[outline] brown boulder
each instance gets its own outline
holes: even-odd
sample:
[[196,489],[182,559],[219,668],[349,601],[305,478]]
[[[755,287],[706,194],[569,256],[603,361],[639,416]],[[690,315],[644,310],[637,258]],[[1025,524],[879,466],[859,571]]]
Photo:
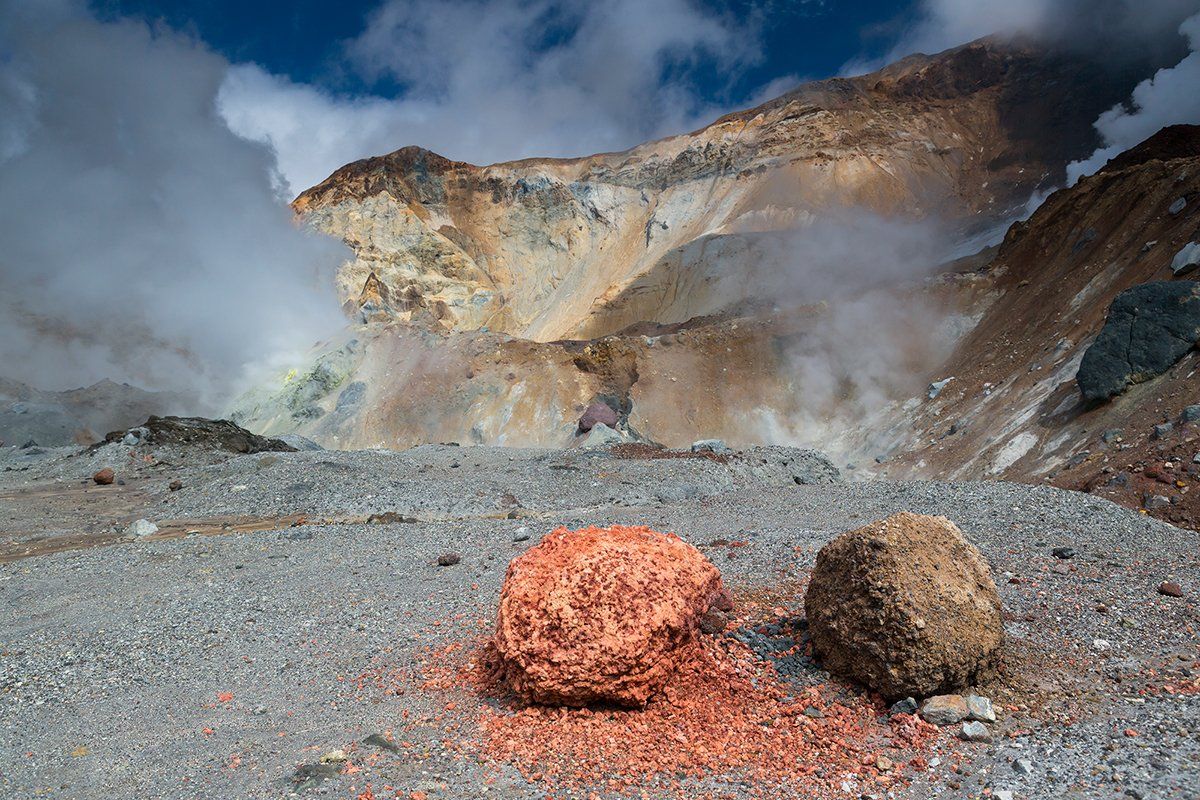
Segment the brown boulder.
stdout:
[[561,527],[510,563],[502,590],[494,644],[503,678],[514,691],[531,702],[579,706],[602,701],[627,706],[642,706],[671,679],[687,647],[697,639],[701,618],[712,608],[728,610],[731,606],[718,570],[698,550],[675,536],[640,527],[614,526],[573,531]]
[[114,482],[115,474],[112,469],[107,467],[98,471],[92,476],[94,482],[98,485],[109,485]]
[[819,552],[805,602],[813,650],[828,670],[862,683],[890,699],[908,696],[922,697],[959,690],[989,675],[999,661],[1003,639],[1000,601],[986,561],[947,518],[901,513],[835,538]]

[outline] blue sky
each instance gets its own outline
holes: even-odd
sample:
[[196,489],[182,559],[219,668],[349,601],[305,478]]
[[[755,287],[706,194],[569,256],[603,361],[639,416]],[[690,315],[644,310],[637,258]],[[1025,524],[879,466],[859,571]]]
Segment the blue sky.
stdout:
[[[201,39],[232,62],[255,62],[273,73],[299,83],[314,84],[339,94],[371,93],[391,97],[401,88],[386,80],[371,80],[347,65],[342,45],[360,34],[381,0],[345,0],[335,3],[324,0],[177,0],[167,3],[150,0],[102,0],[94,5],[103,17],[132,16],[163,23]],[[730,86],[724,75],[698,70],[700,93],[715,103],[751,96],[755,89],[781,76],[817,78],[836,74],[847,62],[861,58],[877,58],[886,53],[913,17],[914,0],[704,0],[702,4],[715,12],[745,19],[756,12],[763,20],[760,35],[763,59],[745,69]]]

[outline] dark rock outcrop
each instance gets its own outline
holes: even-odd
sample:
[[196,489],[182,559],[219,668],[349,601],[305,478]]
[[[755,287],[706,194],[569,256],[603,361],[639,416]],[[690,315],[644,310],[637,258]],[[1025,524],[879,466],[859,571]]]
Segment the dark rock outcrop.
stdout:
[[823,547],[818,555],[805,601],[812,647],[825,668],[870,687],[888,699],[919,697],[960,690],[989,675],[1000,661],[1003,637],[1000,600],[985,559],[947,518],[901,513],[841,535]]
[[119,443],[132,436],[139,445],[162,445],[167,444],[196,446],[237,453],[280,452],[295,452],[296,448],[278,439],[271,439],[257,435],[227,420],[215,420],[199,417],[151,416],[144,424],[135,429],[115,431],[107,434],[103,443]]
[[1145,283],[1127,290],[1116,297],[1109,309],[1105,324],[1083,358],[1076,378],[1084,399],[1090,401],[1106,400],[1120,394],[1130,385],[1146,381],[1164,373],[1195,346],[1200,337],[1200,283],[1191,281]]

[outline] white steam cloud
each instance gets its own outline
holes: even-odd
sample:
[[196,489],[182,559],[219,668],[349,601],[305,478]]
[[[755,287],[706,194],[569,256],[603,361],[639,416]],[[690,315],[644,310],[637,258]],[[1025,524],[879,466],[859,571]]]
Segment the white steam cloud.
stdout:
[[225,61],[196,42],[131,21],[101,23],[75,3],[0,1],[0,373],[48,389],[69,388],[109,377],[151,388],[190,392],[206,404],[219,403],[261,367],[302,352],[341,325],[331,274],[345,254],[340,243],[299,230],[278,193],[278,178],[270,149],[232,134],[216,109],[217,94],[229,68]]
[[1096,150],[1088,159],[1070,164],[1067,169],[1068,184],[1073,185],[1082,176],[1093,174],[1113,157],[1147,139],[1163,127],[1175,124],[1200,124],[1200,13],[1183,22],[1179,30],[1188,39],[1191,52],[1175,66],[1162,69],[1135,88],[1128,104],[1119,105],[1102,114],[1095,124],[1105,146]]
[[[377,97],[341,98],[315,87],[293,83],[250,63],[233,68],[221,92],[221,111],[235,132],[274,147],[287,184],[294,194],[314,185],[348,162],[415,143],[453,159],[482,164],[534,156],[576,156],[629,147],[647,139],[700,126],[722,111],[701,100],[692,78],[697,67],[714,68],[729,76],[760,59],[757,17],[739,20],[717,14],[692,0],[532,0],[389,0],[372,14],[362,35],[347,44],[348,64],[366,78],[392,81],[402,88],[395,100]],[[547,45],[547,30],[558,34]]]

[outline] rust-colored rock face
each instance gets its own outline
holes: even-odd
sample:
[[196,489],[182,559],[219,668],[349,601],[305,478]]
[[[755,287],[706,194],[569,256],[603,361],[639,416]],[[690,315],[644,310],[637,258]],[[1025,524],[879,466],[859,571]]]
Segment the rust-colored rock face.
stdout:
[[835,538],[819,552],[805,602],[813,648],[828,670],[863,683],[888,698],[919,697],[959,690],[987,676],[999,662],[1003,640],[1000,600],[985,559],[948,518],[900,513]]
[[699,633],[701,617],[711,608],[731,607],[718,570],[697,550],[675,536],[640,527],[613,526],[572,531],[561,527],[545,537],[540,544],[511,561],[503,587],[494,642],[506,681],[513,690],[531,702],[576,706],[604,702],[640,707],[672,678],[685,649]]

